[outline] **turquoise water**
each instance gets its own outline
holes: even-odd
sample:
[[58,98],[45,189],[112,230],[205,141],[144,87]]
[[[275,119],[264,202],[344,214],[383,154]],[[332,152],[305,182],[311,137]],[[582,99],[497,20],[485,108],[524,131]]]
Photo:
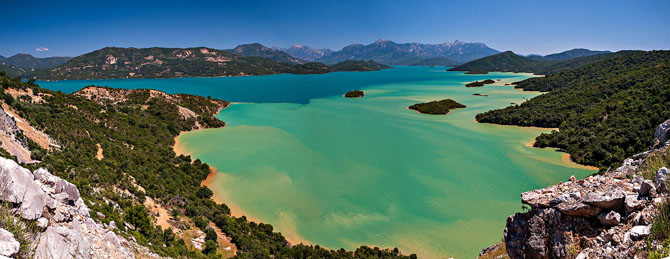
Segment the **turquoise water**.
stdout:
[[[538,94],[516,90],[502,83],[525,79],[526,75],[499,73],[484,75],[465,75],[459,72],[446,72],[441,68],[417,67],[398,67],[389,71],[338,73],[322,75],[289,75],[231,78],[205,78],[84,81],[90,83],[129,88],[153,88],[169,92],[184,92],[237,101],[217,116],[228,124],[225,128],[196,131],[179,135],[177,148],[212,165],[219,171],[206,184],[214,190],[216,200],[226,202],[237,215],[246,215],[255,220],[270,223],[293,242],[307,242],[335,249],[342,247],[352,249],[362,245],[398,247],[405,253],[415,253],[424,258],[473,258],[483,248],[500,240],[507,216],[521,210],[520,193],[564,181],[571,175],[583,177],[593,172],[562,160],[562,154],[551,149],[534,149],[525,145],[546,129],[511,127],[476,123],[473,118],[477,113],[521,102]],[[451,98],[469,107],[454,110],[448,115],[423,115],[406,108],[412,103]],[[498,85],[479,88],[464,88],[463,83],[488,78],[504,79]],[[49,88],[72,91],[77,81],[40,83]],[[364,89],[366,97],[357,99],[342,98],[342,94],[354,89]],[[473,96],[473,93],[489,94],[489,97]]]

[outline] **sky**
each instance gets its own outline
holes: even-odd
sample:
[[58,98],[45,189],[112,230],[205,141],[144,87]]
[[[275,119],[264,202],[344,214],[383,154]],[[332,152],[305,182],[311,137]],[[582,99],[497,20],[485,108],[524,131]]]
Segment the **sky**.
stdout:
[[294,44],[338,50],[352,43],[369,44],[381,38],[398,42],[442,43],[457,40],[468,42],[481,42],[500,51],[510,50],[522,54],[550,54],[578,47],[599,50],[644,49],[670,49],[670,0],[622,1],[617,0],[507,1],[501,0],[475,1],[362,1],[287,1],[168,1],[28,1],[0,0],[3,9],[0,15],[0,55],[7,57],[19,53],[28,53],[38,57],[59,56],[76,56],[108,46],[125,47],[195,47],[204,46],[221,49],[232,48],[240,44],[257,42],[269,46],[287,47]]

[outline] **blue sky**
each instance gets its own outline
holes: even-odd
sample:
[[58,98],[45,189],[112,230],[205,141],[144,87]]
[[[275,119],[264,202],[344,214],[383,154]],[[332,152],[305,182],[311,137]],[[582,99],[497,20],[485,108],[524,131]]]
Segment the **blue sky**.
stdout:
[[337,50],[351,43],[370,43],[380,38],[402,43],[407,42],[438,43],[457,40],[469,42],[482,42],[498,50],[510,50],[523,54],[549,54],[577,47],[604,50],[637,49],[670,49],[670,0],[652,1],[585,0],[575,1],[343,1],[166,1],[14,1],[0,0],[3,9],[0,18],[0,55],[9,56],[19,53],[29,53],[39,57],[52,56],[75,56],[108,46],[129,47],[187,47],[206,46],[216,48],[232,48],[239,44],[257,42],[270,46],[286,47],[296,43],[319,48],[325,47]]

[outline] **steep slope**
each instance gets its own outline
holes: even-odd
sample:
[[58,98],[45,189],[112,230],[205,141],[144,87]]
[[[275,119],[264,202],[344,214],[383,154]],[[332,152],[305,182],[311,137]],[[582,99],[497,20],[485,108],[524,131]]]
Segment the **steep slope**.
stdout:
[[573,160],[581,164],[592,165],[604,169],[621,162],[624,158],[645,150],[652,139],[648,133],[665,118],[670,118],[670,51],[651,51],[649,52],[634,52],[581,67],[549,75],[543,78],[534,78],[522,81],[517,87],[534,90],[551,91],[519,105],[515,105],[504,109],[494,110],[477,115],[476,119],[481,122],[511,125],[549,127],[558,127],[559,131],[541,135],[536,139],[535,146],[542,147],[557,147],[570,153]]
[[457,62],[465,62],[498,53],[498,51],[492,49],[481,43],[468,43],[456,41],[452,43],[434,44],[408,43],[401,44],[386,40],[381,39],[369,45],[353,44],[348,46],[339,51],[337,51],[316,60],[328,64],[335,63],[351,59],[360,60],[358,59],[371,60],[390,65],[407,65],[416,63],[429,58],[446,57]]
[[57,57],[37,58],[29,54],[18,54],[8,58],[0,58],[0,63],[5,63],[17,66],[23,68],[27,70],[33,69],[37,69],[52,68],[65,63],[71,59],[71,57]]
[[258,43],[253,43],[251,44],[246,44],[240,45],[233,49],[227,51],[237,55],[244,56],[263,57],[268,59],[285,63],[290,64],[303,64],[308,62],[295,57],[283,51],[270,48]]
[[0,62],[0,71],[6,73],[6,75],[13,77],[18,77],[24,75],[27,71],[24,69],[20,67],[2,62]]
[[287,53],[296,58],[311,62],[315,61],[318,59],[328,55],[334,51],[326,48],[322,49],[315,49],[308,46],[300,45],[293,45],[288,48],[279,49]]

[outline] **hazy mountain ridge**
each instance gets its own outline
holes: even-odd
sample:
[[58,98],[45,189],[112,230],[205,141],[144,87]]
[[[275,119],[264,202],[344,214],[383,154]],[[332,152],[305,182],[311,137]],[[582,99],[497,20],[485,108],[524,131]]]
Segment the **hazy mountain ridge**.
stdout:
[[0,56],[0,63],[4,63],[20,67],[27,70],[34,69],[52,68],[65,63],[73,57],[57,57],[37,58],[29,54],[20,53],[10,57],[6,57]]
[[535,54],[531,54],[524,57],[532,60],[543,61],[547,61],[562,60],[574,58],[578,57],[589,56],[613,53],[610,51],[604,51],[592,50],[581,48],[576,48],[569,50],[558,53],[551,54],[544,56],[539,55]]
[[469,43],[458,41],[439,44],[405,43],[400,44],[387,40],[381,39],[369,45],[358,44],[352,44],[345,47],[341,51],[336,51],[317,60],[326,64],[330,64],[339,62],[350,59],[358,59],[371,60],[390,65],[411,65],[426,59],[441,57],[446,57],[459,63],[465,62],[479,58],[499,53],[499,51],[492,49],[482,43]]
[[276,47],[274,48],[285,52],[297,58],[308,61],[314,61],[318,59],[333,53],[333,50],[326,48],[320,49],[316,49],[308,46],[295,44],[288,48],[280,48]]
[[267,47],[259,43],[252,43],[250,44],[244,44],[240,45],[233,49],[225,50],[231,53],[242,56],[246,56],[263,57],[271,60],[278,61],[290,64],[300,64],[309,63],[306,61],[295,57],[285,51]]

